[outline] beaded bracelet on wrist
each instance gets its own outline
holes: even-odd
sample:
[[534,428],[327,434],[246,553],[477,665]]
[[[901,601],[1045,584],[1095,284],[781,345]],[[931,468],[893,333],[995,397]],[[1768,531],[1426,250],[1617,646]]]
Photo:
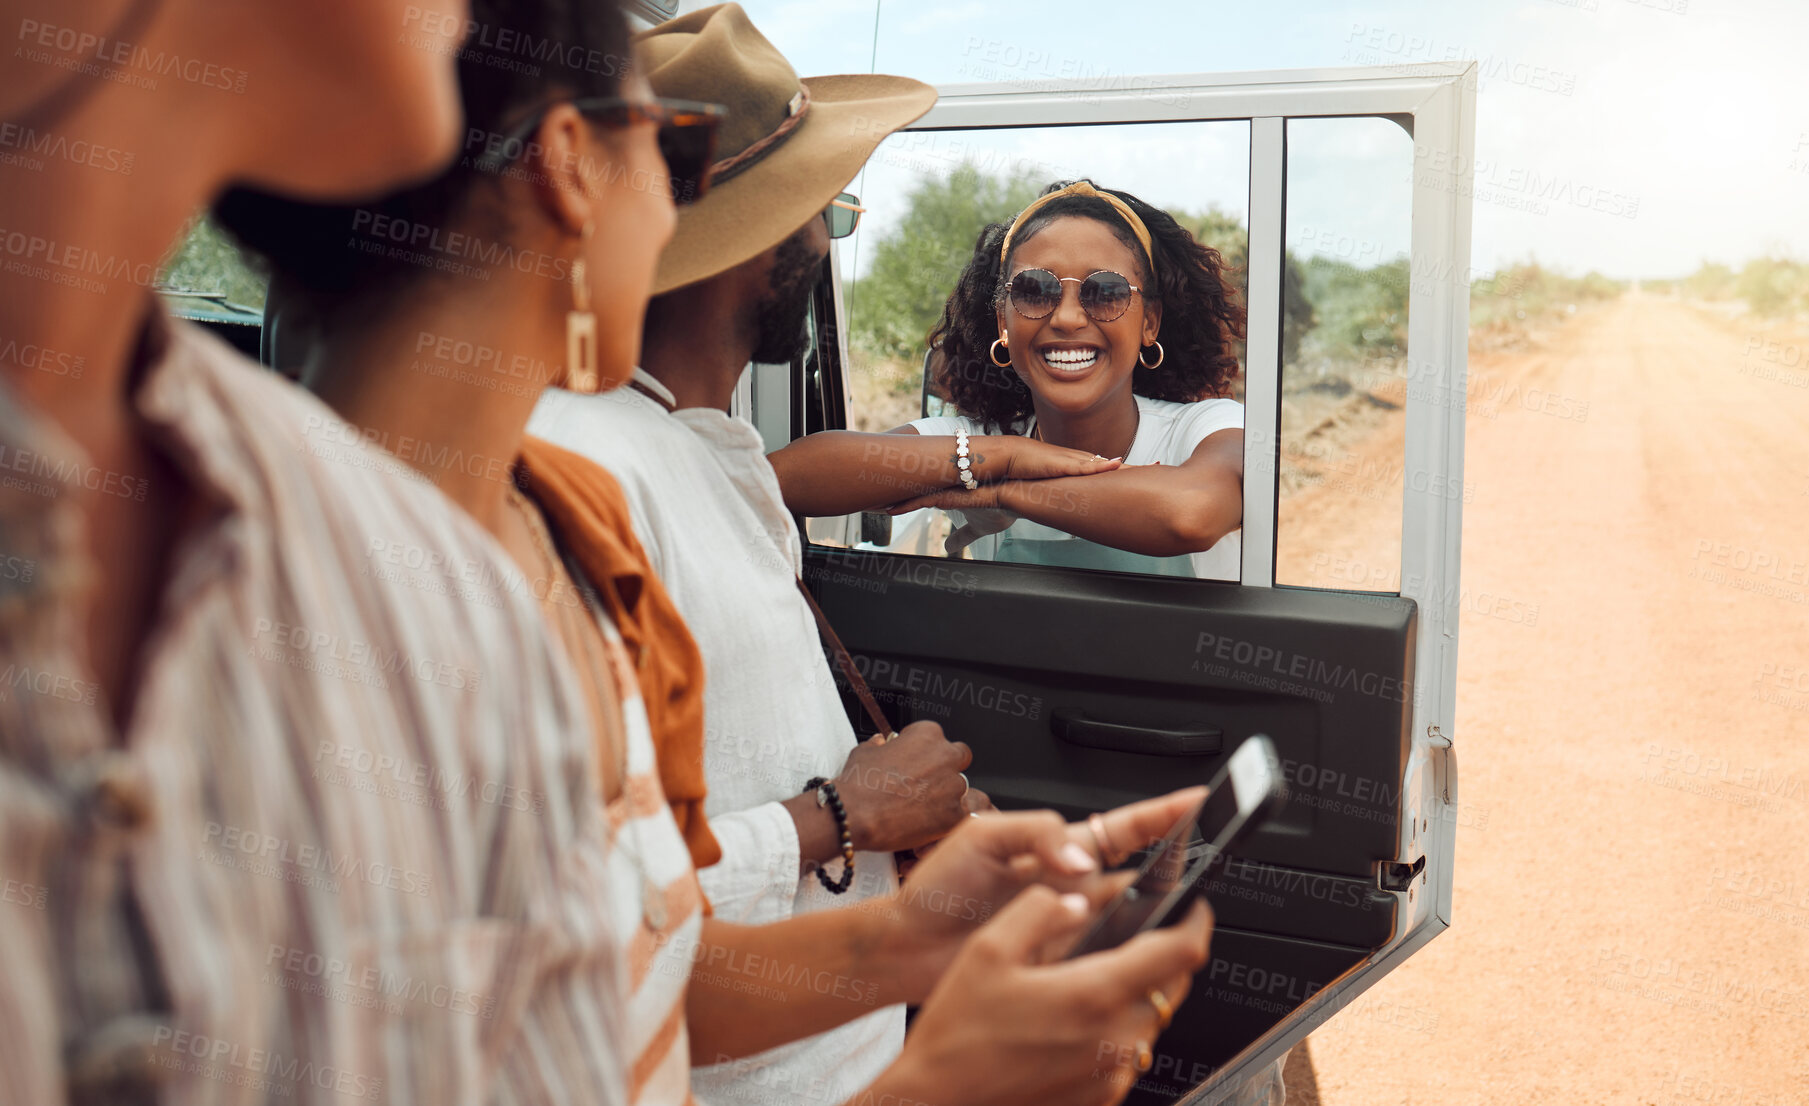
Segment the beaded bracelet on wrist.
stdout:
[[844,863],[844,869],[839,879],[831,879],[820,865],[816,870],[817,877],[825,889],[835,894],[845,893],[851,884],[854,867],[854,850],[845,808],[833,783],[828,782],[824,777],[814,777],[806,783],[805,792],[816,791],[819,806],[827,805],[834,815],[838,827],[841,853]]

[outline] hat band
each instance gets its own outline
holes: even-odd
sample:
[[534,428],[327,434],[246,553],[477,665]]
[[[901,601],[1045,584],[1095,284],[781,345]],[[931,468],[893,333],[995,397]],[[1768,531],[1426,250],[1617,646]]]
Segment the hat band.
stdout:
[[1103,200],[1125,219],[1144,250],[1152,278],[1155,274],[1151,236],[1144,223],[1128,205],[1116,196],[1098,190],[1087,181],[1079,180],[1057,191],[1039,198],[1024,209],[1010,225],[1003,240],[1000,253],[1001,266],[1009,255],[1010,247],[1018,231],[1034,212],[1057,199],[1069,195],[1091,196]]
[[710,178],[712,184],[718,184],[738,174],[761,160],[786,139],[800,126],[808,112],[810,101],[808,89],[801,85],[799,90],[788,104],[788,117],[772,132],[733,156],[717,162],[711,167]]

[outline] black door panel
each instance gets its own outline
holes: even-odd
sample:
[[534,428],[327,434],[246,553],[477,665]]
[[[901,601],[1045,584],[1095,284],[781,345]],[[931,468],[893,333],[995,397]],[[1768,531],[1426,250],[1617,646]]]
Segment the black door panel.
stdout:
[[1132,1106],[1157,1106],[1190,1090],[1331,981],[1360,962],[1369,949],[1277,937],[1219,926],[1214,932],[1210,960],[1194,980],[1191,991],[1172,1024],[1153,1046],[1158,1059],[1126,1102]]
[[1316,941],[1379,947],[1391,937],[1396,923],[1398,895],[1378,889],[1375,877],[1357,878],[1294,868],[1285,868],[1237,858],[1206,887],[1219,926]]
[[[854,555],[812,549],[812,589],[895,721],[930,718],[976,750],[972,778],[1004,805],[1052,805],[1070,814],[1207,780],[1243,738],[1260,731],[1274,739],[1291,792],[1282,816],[1248,843],[1249,859],[1359,878],[1373,878],[1376,863],[1396,859],[1412,691],[1415,605],[1409,600],[1283,589],[1238,588],[1188,580],[958,561],[955,586],[937,573],[900,571],[886,561],[946,569],[947,562],[893,555]],[[1059,714],[1148,731],[1221,729],[1221,754],[1184,756],[1118,752],[1058,738],[1051,723]],[[1135,627],[1135,638],[1089,633],[1108,615],[1115,625]]]
[[1245,588],[1184,579],[810,549],[805,578],[895,724],[930,719],[975,750],[969,778],[1002,808],[1050,807],[1071,819],[1208,779],[1246,736],[1267,733],[1281,756],[1291,795],[1279,818],[1252,837],[1208,891],[1218,917],[1211,962],[1157,1050],[1157,1060],[1132,1102],[1165,1102],[1192,1089],[1324,986],[1394,938],[1403,896],[1379,888],[1381,866],[1404,861],[1402,791],[1409,748],[1416,607],[1410,600],[1287,589]]

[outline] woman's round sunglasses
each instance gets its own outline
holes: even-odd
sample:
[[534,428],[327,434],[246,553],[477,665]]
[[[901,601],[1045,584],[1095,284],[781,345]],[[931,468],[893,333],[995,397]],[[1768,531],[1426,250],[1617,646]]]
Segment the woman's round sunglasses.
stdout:
[[1020,271],[1011,278],[1007,286],[1009,300],[1016,311],[1026,319],[1039,320],[1050,316],[1062,302],[1064,282],[1079,283],[1079,303],[1086,315],[1095,322],[1106,323],[1120,318],[1128,308],[1134,294],[1142,289],[1117,272],[1097,271],[1084,278],[1059,278],[1049,270],[1033,268]]
[[[707,192],[713,163],[717,131],[726,109],[719,105],[694,101],[661,98],[636,100],[619,97],[596,97],[567,100],[582,115],[615,129],[646,120],[658,125],[657,143],[667,166],[672,200],[680,206],[696,202]],[[511,133],[492,143],[474,167],[480,173],[498,173],[531,147],[529,140],[555,103],[543,106],[523,120]]]

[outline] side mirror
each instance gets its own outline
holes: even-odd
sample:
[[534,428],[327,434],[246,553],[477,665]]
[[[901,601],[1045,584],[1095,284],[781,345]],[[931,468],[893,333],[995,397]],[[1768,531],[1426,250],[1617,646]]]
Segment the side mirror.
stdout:
[[923,368],[920,407],[921,417],[937,417],[948,413],[948,401],[934,390],[933,385],[937,370],[940,366],[940,349],[930,348],[924,355],[922,364]]

